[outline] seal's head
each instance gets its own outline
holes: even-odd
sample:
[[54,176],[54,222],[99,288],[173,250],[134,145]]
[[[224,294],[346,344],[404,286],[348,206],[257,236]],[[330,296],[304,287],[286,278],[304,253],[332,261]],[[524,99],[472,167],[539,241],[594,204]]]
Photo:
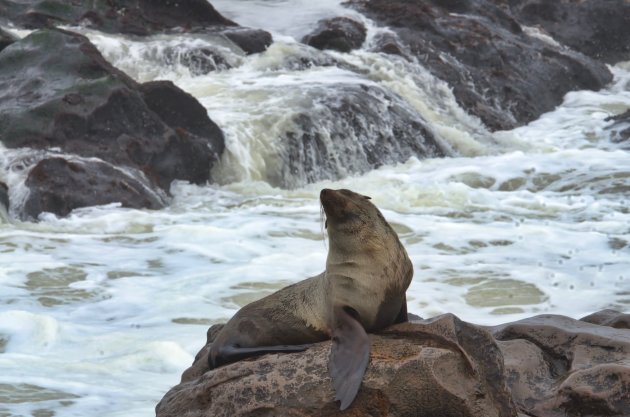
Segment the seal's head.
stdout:
[[345,189],[334,190],[328,189],[323,189],[320,194],[320,200],[326,216],[326,224],[331,244],[347,248],[352,247],[363,248],[367,250],[377,250],[392,243],[392,240],[398,241],[397,235],[391,228],[375,205],[370,201],[370,197]]

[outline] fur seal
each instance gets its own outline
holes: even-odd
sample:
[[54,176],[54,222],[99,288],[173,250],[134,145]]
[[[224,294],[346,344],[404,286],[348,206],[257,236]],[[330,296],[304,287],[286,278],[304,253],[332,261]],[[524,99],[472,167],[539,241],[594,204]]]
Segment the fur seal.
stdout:
[[329,367],[337,400],[341,400],[340,409],[346,409],[352,403],[358,391],[369,360],[370,342],[366,332],[375,332],[392,324],[407,321],[406,291],[413,277],[413,266],[396,233],[368,197],[345,189],[335,190],[323,189],[319,195],[326,219],[325,223],[329,236],[329,247],[325,272],[289,286],[241,308],[217,335],[209,351],[208,361],[211,369],[248,357],[266,353],[303,351],[314,343],[332,339]]

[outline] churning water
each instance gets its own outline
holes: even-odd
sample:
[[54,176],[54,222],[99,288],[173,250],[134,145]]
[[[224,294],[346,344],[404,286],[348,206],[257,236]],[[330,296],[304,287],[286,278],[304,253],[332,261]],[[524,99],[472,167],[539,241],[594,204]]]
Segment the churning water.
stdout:
[[[65,220],[44,215],[39,223],[21,223],[0,213],[0,416],[147,416],[204,344],[207,326],[227,320],[239,307],[288,284],[323,271],[327,249],[318,200],[320,188],[349,188],[370,196],[398,232],[414,263],[415,276],[408,293],[409,311],[425,317],[451,312],[470,322],[489,324],[510,321],[543,312],[579,317],[603,308],[629,309],[630,294],[630,153],[611,141],[606,117],[630,109],[630,64],[617,64],[614,83],[601,92],[570,92],[561,106],[529,125],[510,131],[492,133],[458,107],[448,87],[417,65],[369,52],[370,40],[379,30],[365,20],[369,30],[366,48],[347,54],[316,51],[297,42],[322,18],[343,14],[366,19],[342,8],[337,1],[214,1],[215,8],[241,24],[271,30],[276,41],[264,54],[245,56],[223,39],[176,35],[136,38],[79,30],[92,40],[108,60],[138,80],[169,79],[198,98],[226,134],[226,152],[213,173],[216,184],[204,186],[173,183],[173,204],[161,211],[127,210],[115,205],[77,210]],[[392,103],[426,121],[450,157],[392,163],[373,170],[359,153],[343,158],[353,136],[385,133],[396,121],[384,119],[362,132],[352,130],[324,104],[357,87],[369,90],[374,108]],[[318,170],[283,169],[281,163],[286,156],[291,133],[303,129],[298,116],[306,114],[339,158]],[[223,57],[207,75],[184,58],[204,47]],[[0,180],[19,185],[19,172],[8,170]],[[16,153],[4,152],[3,166],[9,166]],[[400,149],[384,147],[384,155],[399,156]],[[348,141],[329,139],[340,132]]]

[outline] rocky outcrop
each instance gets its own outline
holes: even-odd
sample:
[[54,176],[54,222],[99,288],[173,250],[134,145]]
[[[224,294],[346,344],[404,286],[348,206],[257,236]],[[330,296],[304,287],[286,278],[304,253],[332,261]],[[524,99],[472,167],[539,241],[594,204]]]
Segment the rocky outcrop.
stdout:
[[[540,417],[571,416],[630,416],[630,403],[627,396],[630,391],[630,331],[602,326],[555,315],[543,315],[491,328],[492,334],[498,341],[505,360],[505,368],[513,397],[520,410],[529,415]],[[619,313],[609,312],[598,315],[615,316],[625,316]]]
[[[630,387],[630,335],[628,331],[558,316],[545,315],[494,327],[474,326],[448,314],[431,319],[395,325],[378,334],[370,335],[371,347],[370,362],[358,395],[351,407],[343,412],[339,411],[327,370],[330,342],[319,343],[304,352],[289,354],[271,354],[209,370],[207,363],[207,350],[221,325],[210,328],[206,345],[198,354],[193,365],[183,374],[181,383],[170,390],[155,408],[157,417],[184,416],[356,416],[528,416],[545,417],[628,416],[630,408],[626,395]],[[620,313],[609,311],[595,314],[595,320],[619,322]]]
[[[33,191],[25,205],[28,209],[17,215],[35,217],[41,210],[63,215],[75,207],[113,202],[126,193],[138,194],[138,202],[132,203],[129,195],[123,199],[128,206],[155,208],[164,205],[155,196],[167,193],[171,182],[176,179],[202,184],[210,179],[210,168],[224,150],[223,133],[208,117],[204,108],[191,96],[169,82],[139,84],[106,62],[86,37],[72,33],[53,29],[35,32],[0,52],[0,139],[7,148],[30,148],[44,150],[53,156],[69,159],[67,154],[82,158],[98,158],[102,163],[84,162],[78,164],[91,174],[82,181],[77,180],[78,174],[71,163],[62,164],[57,159],[41,164],[27,183],[39,190],[56,189],[65,199],[74,192],[84,195],[61,203]],[[95,196],[91,189],[103,180],[101,185],[113,193],[90,200],[87,196]],[[72,180],[63,192],[51,172],[59,172]],[[134,182],[120,171],[133,172]]]
[[297,113],[281,139],[283,144],[281,159],[283,163],[268,174],[268,181],[274,185],[289,188],[293,188],[313,182],[329,179],[335,180],[354,173],[363,173],[383,165],[406,161],[412,155],[420,158],[445,156],[450,151],[437,140],[424,119],[398,96],[377,85],[339,84],[332,88],[310,90],[309,95],[313,102],[309,112]]
[[161,1],[139,0],[126,0],[108,1],[102,0],[86,2],[70,2],[63,0],[28,0],[24,1],[4,0],[0,2],[0,22],[7,22],[30,29],[46,28],[59,24],[84,25],[104,32],[130,34],[142,36],[167,32],[200,32],[209,31],[221,33],[240,47],[247,53],[261,52],[271,44],[272,38],[268,32],[256,29],[241,28],[234,22],[224,17],[206,0],[167,0]]
[[78,160],[70,161],[63,158],[58,157],[41,160],[30,172],[25,183],[29,190],[29,195],[23,208],[23,215],[35,219],[41,212],[51,212],[61,216],[66,216],[75,208],[106,204],[114,202],[120,203],[123,207],[159,209],[165,206],[164,193],[159,193],[147,187],[146,182],[141,178],[134,178],[133,174],[103,162],[87,160]]
[[612,64],[621,61],[630,60],[630,2],[623,0],[587,0],[583,1],[565,0],[550,1],[542,0],[509,0],[497,2],[499,4],[506,4],[519,21],[525,25],[539,27],[548,33],[557,41],[593,58]]
[[425,0],[406,1],[396,0],[352,0],[348,3],[362,12],[379,24],[390,27],[398,36],[399,47],[394,46],[389,38],[382,52],[405,52],[411,58],[416,59],[436,76],[450,85],[459,104],[470,113],[477,116],[492,130],[509,129],[529,122],[560,104],[566,92],[584,89],[600,89],[613,78],[606,66],[579,53],[528,35],[509,11],[495,5],[492,0],[461,0],[447,1]]
[[336,18],[322,20],[318,23],[318,27],[311,33],[303,38],[302,42],[306,44],[322,50],[329,49],[345,52],[360,48],[365,41],[367,32],[365,27],[361,22],[345,17],[334,17]]
[[301,354],[267,355],[252,361],[242,361],[208,372],[206,346],[197,357],[193,369],[185,374],[182,383],[170,390],[155,409],[157,417],[178,416],[337,416],[421,416],[501,417],[516,416],[516,410],[503,376],[504,372],[499,349],[488,332],[459,320],[450,314],[420,323],[409,323],[393,326],[382,334],[370,336],[372,346],[371,360],[358,395],[351,407],[343,413],[339,411],[327,369],[330,342],[319,343]]

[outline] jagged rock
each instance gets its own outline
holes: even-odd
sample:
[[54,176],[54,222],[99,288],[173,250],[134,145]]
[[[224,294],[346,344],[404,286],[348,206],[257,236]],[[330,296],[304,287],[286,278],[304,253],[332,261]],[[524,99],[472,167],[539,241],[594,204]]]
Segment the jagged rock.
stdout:
[[[143,172],[146,189],[158,187],[167,192],[174,179],[203,183],[210,179],[210,168],[220,155],[224,147],[222,132],[208,117],[203,107],[191,96],[169,82],[159,82],[140,85],[105,61],[88,39],[78,34],[53,29],[35,32],[0,52],[0,139],[7,148],[31,148],[77,155],[84,158],[95,157],[112,166],[130,168]],[[52,199],[41,199],[41,204],[31,205],[27,215],[36,217],[35,208],[63,215],[66,210],[55,212],[53,207],[66,207],[62,205],[44,206]],[[90,194],[87,190],[73,189],[61,194],[68,196],[72,192]],[[123,186],[123,182],[114,182],[107,186]],[[104,180],[104,173],[91,180]],[[101,197],[93,204],[104,204]],[[40,186],[46,177],[50,176],[40,176]],[[154,202],[145,207],[157,207]],[[45,163],[41,169],[52,166]],[[89,204],[83,199],[81,204]]]
[[611,64],[630,59],[630,2],[623,0],[586,0],[582,1],[566,0],[549,1],[545,0],[509,0],[498,4],[507,4],[519,21],[526,25],[541,27],[557,41],[591,57]]
[[366,38],[366,29],[361,22],[345,17],[334,17],[336,18],[322,20],[318,23],[318,27],[310,34],[305,36],[301,42],[321,50],[328,49],[336,50],[342,52],[349,52],[352,50],[360,48]]
[[272,38],[268,32],[256,29],[241,28],[234,22],[224,17],[206,0],[118,0],[114,1],[102,0],[86,2],[70,2],[63,0],[1,0],[0,5],[0,21],[10,22],[19,26],[32,29],[51,27],[58,24],[82,25],[110,33],[121,33],[143,36],[166,32],[199,32],[208,31],[220,33],[227,37],[249,54],[263,51],[271,44]]
[[281,159],[284,163],[267,174],[267,180],[273,185],[290,188],[301,186],[308,183],[329,179],[335,180],[356,173],[363,173],[383,165],[406,161],[411,155],[421,158],[445,156],[448,151],[436,138],[423,118],[399,97],[383,88],[373,85],[339,84],[332,88],[309,91],[313,104],[308,112],[297,113],[281,139],[283,143]]
[[148,188],[146,183],[121,170],[102,162],[86,160],[80,161],[70,161],[59,157],[43,159],[30,171],[25,184],[29,189],[29,194],[24,206],[23,213],[26,217],[35,218],[42,212],[51,212],[64,217],[76,208],[119,202],[123,207],[159,209],[165,206],[165,201],[158,191]]
[[[207,343],[196,356],[194,363],[182,376],[181,383],[170,390],[156,407],[156,417],[259,416],[431,416],[479,416],[594,417],[630,415],[630,403],[626,400],[630,384],[630,331],[594,324],[555,315],[542,315],[511,323],[489,327],[472,325],[448,314],[427,320],[413,318],[413,322],[394,325],[379,334],[370,335],[371,347],[370,362],[358,395],[351,407],[343,412],[339,412],[327,369],[330,342],[320,343],[303,352],[288,354],[269,354],[209,370],[206,353],[222,325],[215,325],[208,330]],[[629,315],[608,310],[588,316],[602,323],[623,323]]]
[[[372,346],[371,359],[357,398],[348,410],[340,413],[338,402],[334,402],[334,393],[327,369],[330,342],[323,342],[299,354],[269,355],[228,365],[208,372],[206,345],[197,357],[192,371],[188,372],[179,385],[170,390],[156,407],[156,417],[247,416],[409,416],[422,417],[451,416],[505,417],[518,415],[505,381],[500,350],[488,332],[482,329],[461,321],[452,315],[445,315],[419,323],[407,323],[393,326],[382,334],[370,336]],[[216,328],[209,332],[210,338],[216,333]]]
[[[571,90],[600,89],[613,79],[606,66],[578,53],[529,36],[509,12],[495,5],[492,0],[453,0],[449,1],[423,0],[406,1],[398,0],[350,0],[349,4],[358,9],[379,24],[391,28],[397,35],[405,50],[436,76],[450,85],[459,104],[470,113],[477,116],[492,130],[509,129],[530,122],[560,104],[565,94]],[[393,51],[390,43],[387,52]]]

